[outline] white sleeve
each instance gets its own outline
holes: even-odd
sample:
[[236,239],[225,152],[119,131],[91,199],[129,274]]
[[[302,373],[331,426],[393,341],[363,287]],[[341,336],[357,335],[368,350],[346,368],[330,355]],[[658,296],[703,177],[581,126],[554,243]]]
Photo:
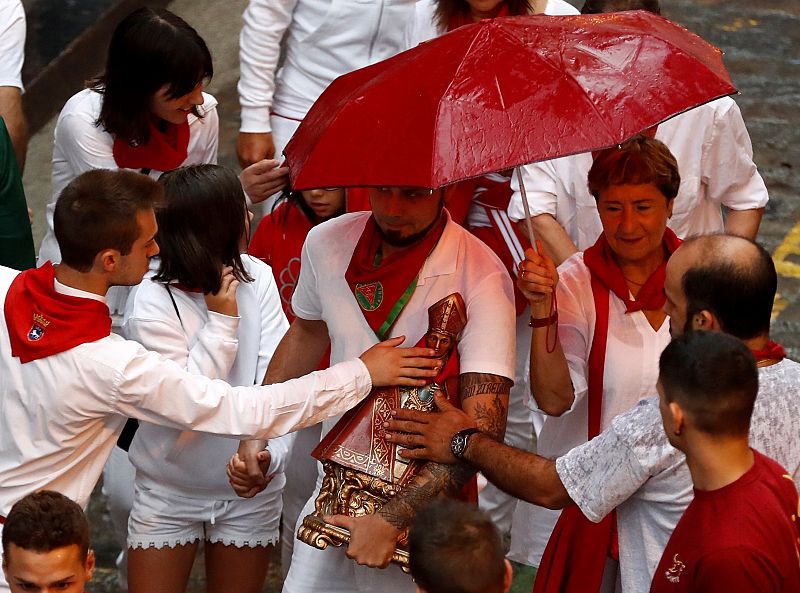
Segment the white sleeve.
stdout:
[[711,139],[703,148],[701,177],[707,191],[707,199],[714,203],[723,204],[727,207],[736,210],[756,209],[764,207],[768,201],[768,192],[763,180],[754,162],[751,141],[738,106],[734,101],[727,102],[727,109],[717,109],[714,114],[714,122]]
[[[556,172],[551,160],[520,167],[528,201],[532,216],[548,214],[556,218],[557,214],[558,190],[558,181]],[[513,193],[508,206],[508,216],[515,221],[523,220],[525,216],[516,170],[512,175],[511,186]]]
[[271,107],[275,88],[275,76],[280,53],[281,40],[291,24],[294,9],[298,0],[250,0],[243,16],[244,21],[240,37],[240,77],[238,88],[241,110],[241,132],[270,132],[269,112]]
[[24,8],[20,0],[2,0],[0,4],[0,57],[0,86],[7,86],[23,89],[21,74],[24,58],[24,50],[26,35],[26,24]]
[[113,156],[113,142],[110,135],[96,125],[93,116],[87,112],[74,112],[61,115],[55,130],[55,143],[59,148],[60,153],[69,164],[73,178],[89,170],[102,168],[114,170],[119,168]]
[[267,474],[284,473],[290,456],[290,453],[294,444],[296,433],[292,433],[276,438],[270,439],[267,448],[270,452],[271,458]]
[[670,445],[663,430],[655,397],[652,401],[644,400],[630,410],[615,418],[611,425],[595,438],[571,450],[556,460],[556,470],[571,499],[576,503],[587,518],[594,522],[599,522],[611,511],[634,495],[649,479],[681,461],[682,454]]
[[207,100],[203,106],[203,112],[204,116],[201,120],[197,120],[192,127],[192,133],[197,135],[197,141],[195,145],[199,151],[198,158],[192,160],[194,164],[217,164],[218,160],[219,130],[219,117],[216,100],[206,95]]
[[300,378],[267,386],[233,387],[223,381],[190,374],[171,361],[141,348],[134,353],[121,370],[116,372],[110,391],[106,395],[116,413],[154,424],[242,439],[266,439],[277,437],[343,413],[354,406],[370,392],[372,384],[368,369],[359,358],[344,362],[323,371],[317,371]]
[[[255,281],[261,283],[258,287],[258,297],[261,316],[261,329],[257,370],[257,377],[258,384],[262,382],[271,359],[278,345],[289,327],[289,323],[283,310],[278,289],[271,270],[267,265],[259,261],[258,263],[266,268],[265,272]],[[243,255],[242,257],[251,257]]]
[[299,277],[292,298],[292,309],[297,317],[308,320],[321,320],[323,311],[319,293],[317,289],[317,276],[313,262],[315,258],[309,255],[309,251],[316,242],[319,226],[310,231],[301,250],[301,264]]
[[123,332],[126,337],[143,345],[146,349],[157,352],[189,372],[213,379],[226,378],[230,372],[235,359],[238,347],[237,331],[240,318],[220,314],[209,311],[207,321],[195,334],[191,343],[167,297],[156,302],[148,299],[158,290],[167,294],[162,285],[153,282],[151,286],[143,286],[133,295],[134,303],[134,313],[125,321]]

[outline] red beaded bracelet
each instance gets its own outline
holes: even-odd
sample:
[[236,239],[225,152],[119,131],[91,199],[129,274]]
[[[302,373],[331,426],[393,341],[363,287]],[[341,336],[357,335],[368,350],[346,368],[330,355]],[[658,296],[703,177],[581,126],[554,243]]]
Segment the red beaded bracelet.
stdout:
[[556,309],[549,317],[541,318],[535,318],[531,315],[529,322],[529,327],[536,328],[540,328],[547,327],[551,325],[556,324],[558,320],[558,312]]

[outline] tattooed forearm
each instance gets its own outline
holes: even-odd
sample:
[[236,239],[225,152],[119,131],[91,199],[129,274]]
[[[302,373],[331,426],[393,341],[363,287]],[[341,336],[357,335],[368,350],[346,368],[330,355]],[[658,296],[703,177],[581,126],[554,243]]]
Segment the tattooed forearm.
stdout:
[[465,373],[460,376],[460,387],[461,401],[480,394],[490,394],[507,395],[509,392],[514,382],[509,379],[498,375],[486,373]]
[[507,416],[507,408],[505,404],[499,396],[495,396],[490,402],[476,402],[472,416],[473,415],[476,421],[477,427],[484,433],[498,441],[502,441],[505,433]]
[[466,464],[444,465],[429,462],[425,464],[419,474],[377,513],[397,529],[407,528],[416,513],[416,511],[442,495],[455,496],[476,471]]

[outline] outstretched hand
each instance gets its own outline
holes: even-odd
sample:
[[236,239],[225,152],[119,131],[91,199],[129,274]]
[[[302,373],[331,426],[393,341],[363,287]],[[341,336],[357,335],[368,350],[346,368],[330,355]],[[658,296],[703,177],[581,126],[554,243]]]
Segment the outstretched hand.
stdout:
[[453,406],[441,392],[437,391],[435,395],[435,401],[438,411],[425,412],[407,409],[397,409],[392,412],[392,419],[383,425],[386,430],[386,439],[403,447],[399,451],[399,455],[407,459],[424,459],[443,464],[453,464],[458,462],[451,452],[451,440],[456,433],[467,428],[475,427],[475,421],[463,411]]
[[[558,275],[554,261],[545,251],[540,241],[536,240],[536,249],[528,248],[525,252],[525,258],[519,265],[519,274],[517,280],[518,287],[533,308],[543,309],[546,315],[549,311],[550,301],[558,282]],[[534,312],[535,316],[541,316]]]
[[361,359],[367,367],[374,387],[389,386],[413,386],[420,387],[430,382],[438,373],[441,369],[441,361],[434,357],[435,353],[433,349],[421,347],[402,348],[398,346],[406,339],[403,335],[376,344],[362,354]]

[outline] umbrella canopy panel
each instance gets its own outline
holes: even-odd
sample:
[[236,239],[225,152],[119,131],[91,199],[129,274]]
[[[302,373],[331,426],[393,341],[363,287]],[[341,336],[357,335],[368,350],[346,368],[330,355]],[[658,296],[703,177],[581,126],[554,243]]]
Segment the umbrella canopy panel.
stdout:
[[438,187],[468,178],[526,163],[597,149],[616,144],[681,112],[736,91],[724,67],[719,50],[683,28],[651,13],[639,11],[604,15],[505,17],[466,26],[384,61],[337,78],[314,105],[285,150],[294,188],[373,186]]

